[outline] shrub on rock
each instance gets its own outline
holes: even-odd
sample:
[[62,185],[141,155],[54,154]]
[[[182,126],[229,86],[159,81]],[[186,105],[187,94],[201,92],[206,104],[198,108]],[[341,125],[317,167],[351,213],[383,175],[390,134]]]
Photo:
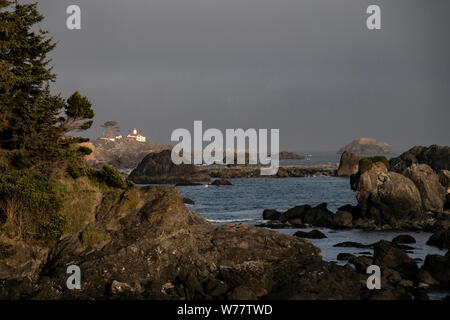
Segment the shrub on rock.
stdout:
[[97,176],[100,180],[104,182],[109,186],[115,188],[119,188],[123,189],[127,188],[127,184],[119,172],[115,169],[109,166],[105,165],[100,171],[97,171]]

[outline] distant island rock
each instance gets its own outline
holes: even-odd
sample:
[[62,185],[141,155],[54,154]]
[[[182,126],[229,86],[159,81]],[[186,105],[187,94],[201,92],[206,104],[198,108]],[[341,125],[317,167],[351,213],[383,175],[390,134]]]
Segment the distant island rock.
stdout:
[[338,150],[338,154],[342,154],[345,150],[356,154],[392,154],[392,148],[388,143],[384,142],[379,142],[372,138],[359,138],[354,140],[342,148]]
[[160,144],[153,142],[141,142],[129,139],[124,139],[113,141],[102,139],[97,139],[90,142],[79,144],[83,146],[90,148],[93,152],[85,158],[88,164],[95,168],[100,168],[107,164],[117,169],[130,168],[136,168],[146,155],[150,153],[157,153],[165,150],[169,150],[173,147],[169,145]]
[[284,151],[283,151],[279,153],[279,160],[301,160],[305,159],[305,157],[292,152]]

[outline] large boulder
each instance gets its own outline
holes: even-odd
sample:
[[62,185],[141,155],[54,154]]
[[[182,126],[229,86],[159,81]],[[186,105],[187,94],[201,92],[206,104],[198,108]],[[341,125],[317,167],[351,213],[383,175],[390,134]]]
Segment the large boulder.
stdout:
[[412,180],[418,189],[421,196],[422,202],[422,207],[424,211],[442,212],[444,207],[446,194],[446,190],[441,184],[439,180],[439,176],[434,172],[432,168],[425,164],[413,164],[405,170],[404,175],[408,178]]
[[427,271],[434,279],[438,281],[440,285],[450,287],[450,255],[448,252],[445,256],[437,255],[427,255],[423,266],[421,270]]
[[319,205],[303,212],[301,219],[303,223],[308,224],[319,227],[325,227],[327,228],[331,227],[333,220],[333,214],[327,207],[327,203],[323,203]]
[[412,180],[400,174],[393,172],[389,172],[383,163],[378,162],[373,164],[371,169],[360,175],[356,184],[356,198],[363,214],[367,218],[374,219],[378,225],[388,224],[391,225],[401,221],[407,221],[416,219],[422,214],[422,201],[419,191]]
[[281,215],[282,214],[278,211],[274,209],[265,209],[263,212],[263,219],[266,220],[279,220]]
[[338,176],[350,176],[357,173],[359,168],[359,163],[360,157],[359,157],[352,153],[348,151],[344,151],[341,156],[339,167],[337,172]]
[[398,271],[402,276],[403,278],[411,280],[415,279],[418,275],[419,270],[414,260],[408,256],[406,252],[398,247],[394,244],[387,241],[382,240],[374,245],[374,264],[380,266]]
[[353,218],[352,214],[346,211],[338,211],[333,215],[332,222],[332,226],[333,228],[344,229],[349,229],[353,227],[352,220],[353,222]]
[[441,170],[439,173],[439,180],[443,187],[446,188],[448,194],[449,192],[450,194],[450,171],[448,170]]
[[390,159],[390,164],[391,170],[401,174],[405,169],[415,163],[426,164],[430,166],[434,171],[438,172],[441,170],[450,170],[450,147],[446,146],[431,145],[430,147],[416,146],[405,152],[398,157]]
[[176,165],[172,162],[171,155],[171,150],[166,150],[159,153],[152,153],[147,155],[131,173],[128,178],[134,182],[140,184],[171,184],[193,182],[210,181],[210,176],[192,164],[184,164]]
[[441,170],[439,173],[439,180],[441,184],[442,184],[446,191],[446,199],[444,207],[444,210],[450,210],[450,171],[448,170]]
[[311,206],[307,205],[300,205],[302,206],[297,206],[287,210],[287,211],[281,214],[280,219],[281,222],[286,222],[290,220],[297,219],[301,219],[306,211],[307,211],[311,209]]
[[441,249],[450,249],[450,229],[445,230],[439,231],[433,234],[429,239],[426,244],[428,245],[435,246]]

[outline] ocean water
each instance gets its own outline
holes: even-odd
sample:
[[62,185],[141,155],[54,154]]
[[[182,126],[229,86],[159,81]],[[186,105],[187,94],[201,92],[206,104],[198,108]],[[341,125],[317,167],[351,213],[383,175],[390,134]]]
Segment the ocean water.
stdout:
[[297,205],[308,204],[312,206],[327,202],[328,208],[334,212],[341,206],[347,204],[356,204],[356,199],[354,193],[350,188],[349,178],[342,178],[318,176],[316,177],[286,178],[248,178],[228,179],[234,186],[213,186],[205,184],[200,186],[183,186],[179,187],[184,197],[194,200],[196,204],[189,207],[200,214],[209,221],[217,224],[243,222],[251,224],[257,224],[262,222],[262,213],[264,209],[273,209],[284,211]]

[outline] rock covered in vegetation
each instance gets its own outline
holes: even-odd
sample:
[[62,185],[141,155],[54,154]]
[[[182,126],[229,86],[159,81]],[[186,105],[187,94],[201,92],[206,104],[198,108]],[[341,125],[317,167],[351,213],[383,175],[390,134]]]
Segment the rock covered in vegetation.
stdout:
[[209,175],[200,170],[191,164],[184,164],[176,165],[172,162],[170,150],[166,150],[159,153],[152,153],[147,155],[131,173],[128,178],[134,182],[140,184],[170,184],[190,182],[196,182],[209,181],[210,179]]

